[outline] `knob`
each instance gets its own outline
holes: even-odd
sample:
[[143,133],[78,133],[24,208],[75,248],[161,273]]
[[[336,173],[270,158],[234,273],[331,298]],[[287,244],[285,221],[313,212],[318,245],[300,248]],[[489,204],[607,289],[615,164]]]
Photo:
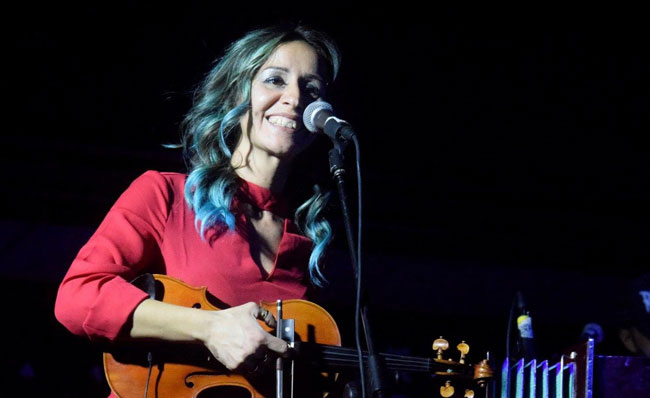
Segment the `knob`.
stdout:
[[447,350],[449,346],[449,345],[448,341],[442,338],[442,336],[438,339],[434,340],[433,344],[432,346],[433,350],[437,352],[437,359],[442,359],[442,355],[443,351]]

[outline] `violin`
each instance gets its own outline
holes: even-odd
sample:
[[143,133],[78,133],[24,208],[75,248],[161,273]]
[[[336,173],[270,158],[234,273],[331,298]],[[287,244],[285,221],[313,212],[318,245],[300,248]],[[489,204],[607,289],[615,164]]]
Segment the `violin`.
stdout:
[[[185,398],[230,397],[275,398],[275,369],[269,369],[265,372],[252,374],[241,374],[230,371],[218,362],[202,344],[179,344],[151,341],[113,345],[103,356],[105,374],[109,385],[114,394],[121,398],[155,398],[164,397]],[[294,319],[295,356],[290,371],[285,373],[296,397],[323,397],[341,390],[338,372],[358,369],[357,349],[341,347],[341,337],[335,321],[327,311],[315,303],[297,299],[282,301],[282,319]],[[446,398],[454,395],[450,380],[457,379],[466,384],[481,386],[492,377],[492,372],[485,360],[473,367],[463,363],[469,347],[464,342],[458,346],[461,353],[461,361],[444,360],[441,356],[447,340],[437,339],[433,346],[438,353],[438,358],[423,358],[384,354],[380,355],[387,369],[397,371],[426,372],[445,380],[440,392]],[[205,287],[194,287],[172,277],[154,274],[147,287],[140,286],[154,298],[172,304],[214,311],[221,310],[214,303]],[[274,314],[278,319],[276,302],[261,302],[261,306]],[[260,325],[270,333],[270,328],[260,321]]]

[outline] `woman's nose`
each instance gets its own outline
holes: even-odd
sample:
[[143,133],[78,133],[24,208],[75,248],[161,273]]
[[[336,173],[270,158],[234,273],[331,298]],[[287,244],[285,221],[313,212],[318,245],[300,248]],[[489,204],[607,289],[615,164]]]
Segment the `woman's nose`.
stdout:
[[287,86],[284,93],[284,102],[294,107],[299,107],[302,96],[301,88],[297,82],[295,82],[288,85]]

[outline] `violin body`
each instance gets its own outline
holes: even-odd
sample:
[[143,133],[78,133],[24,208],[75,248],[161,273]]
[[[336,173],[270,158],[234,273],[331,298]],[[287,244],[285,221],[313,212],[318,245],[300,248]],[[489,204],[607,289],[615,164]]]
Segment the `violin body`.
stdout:
[[[270,398],[275,396],[275,368],[254,376],[234,373],[223,367],[201,344],[181,344],[152,342],[118,347],[104,354],[104,367],[107,380],[112,391],[120,398],[142,398],[147,388],[147,398],[171,397],[175,398],[234,397]],[[295,319],[295,341],[336,346],[341,346],[341,337],[334,319],[319,305],[303,300],[287,300],[282,303],[283,319]],[[183,306],[216,311],[221,310],[211,302],[205,287],[195,288],[166,275],[154,275],[157,291],[162,290],[161,301]],[[324,373],[317,369],[310,369],[309,363],[301,364],[297,359],[293,383],[297,392],[296,397],[319,397],[332,388],[335,375]],[[262,302],[261,305],[276,316],[276,303]],[[291,366],[285,366],[285,374],[291,377]],[[271,331],[261,320],[260,325],[266,330]],[[289,391],[290,381],[285,384],[285,392]]]

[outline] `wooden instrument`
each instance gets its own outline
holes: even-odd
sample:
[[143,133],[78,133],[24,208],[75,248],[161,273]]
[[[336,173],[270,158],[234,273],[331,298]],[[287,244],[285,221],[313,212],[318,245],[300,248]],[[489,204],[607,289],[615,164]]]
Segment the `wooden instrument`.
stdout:
[[[165,342],[138,343],[137,345],[116,346],[104,355],[105,374],[112,392],[120,398],[142,398],[147,390],[146,398],[169,397],[179,398],[232,397],[271,398],[275,396],[275,380],[271,372],[253,375],[237,374],[228,370],[212,357],[208,350],[200,344],[176,344]],[[294,320],[296,346],[296,397],[322,397],[341,388],[336,372],[346,368],[354,370],[358,368],[357,349],[340,347],[341,337],[334,319],[321,307],[314,303],[303,300],[287,300],[282,302],[282,318]],[[453,389],[450,385],[450,379],[461,379],[465,384],[480,385],[493,376],[486,360],[473,367],[463,363],[469,348],[464,342],[459,345],[461,361],[443,360],[441,355],[447,341],[437,338],[434,348],[438,353],[438,358],[423,358],[380,354],[388,370],[426,372],[438,376],[446,382],[443,396],[453,396]],[[207,310],[220,310],[208,298],[206,287],[196,288],[166,275],[154,275],[158,299],[168,303]],[[264,308],[276,315],[276,303],[261,302]],[[271,331],[266,325],[260,321],[263,329]]]

